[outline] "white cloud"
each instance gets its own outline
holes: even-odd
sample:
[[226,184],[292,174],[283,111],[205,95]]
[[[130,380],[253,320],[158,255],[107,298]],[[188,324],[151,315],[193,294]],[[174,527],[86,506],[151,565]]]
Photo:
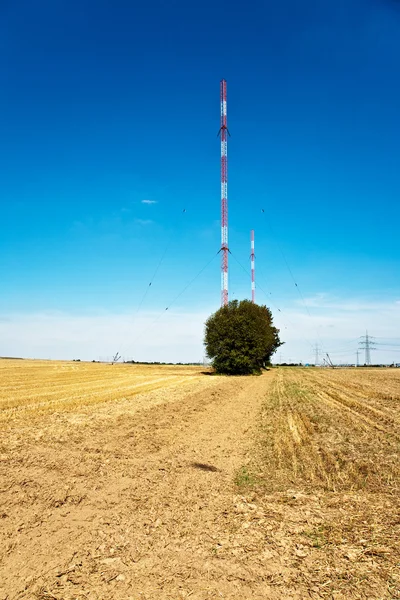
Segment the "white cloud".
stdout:
[[50,311],[29,314],[15,313],[1,316],[0,323],[1,355],[36,358],[97,360],[109,358],[118,351],[126,359],[172,362],[184,362],[199,361],[203,356],[203,335],[204,323],[209,313],[187,313],[170,310],[139,314],[136,317],[129,313],[117,314],[72,315],[67,313]]
[[151,205],[155,204],[158,202],[154,200],[149,200],[145,199],[141,201],[142,204]]
[[319,293],[311,297],[304,298],[304,300],[298,299],[296,303],[299,306],[324,310],[344,311],[345,312],[376,311],[385,310],[389,307],[394,308],[400,305],[400,300],[386,301],[381,300],[375,301],[366,299],[350,298],[343,299],[335,297],[325,293]]
[[[136,316],[132,313],[116,314],[112,313],[72,314],[63,312],[9,313],[0,314],[1,355],[39,358],[96,360],[110,357],[118,351],[127,359],[172,362],[187,362],[200,360],[204,353],[203,344],[204,322],[215,308],[205,307],[204,311],[190,312],[179,309],[163,311],[161,306],[158,311],[150,312],[140,311]],[[281,331],[281,338],[285,343],[275,356],[276,360],[288,360],[313,362],[314,357],[313,346],[318,342],[322,353],[329,352],[334,362],[355,362],[359,337],[365,334],[367,328],[370,335],[385,338],[400,337],[400,302],[396,299],[374,302],[361,298],[333,299],[323,294],[319,302],[322,306],[314,307],[309,304],[309,314],[303,306],[294,303],[279,312],[273,309],[274,323]],[[400,362],[400,353],[378,345],[382,350],[371,351],[373,362]],[[362,353],[359,360],[365,360]]]
[[135,219],[135,223],[136,223],[143,226],[149,225],[153,223],[153,220],[147,219]]
[[[306,307],[301,301],[296,301],[295,305],[287,308],[282,313],[273,311],[275,323],[281,330],[281,337],[286,343],[281,349],[283,360],[291,358],[308,362],[312,362],[314,358],[313,345],[318,344],[323,353],[328,352],[333,360],[337,362],[355,362],[359,338],[364,335],[367,329],[370,335],[383,338],[400,337],[400,302],[396,299],[374,301],[363,298],[335,298],[327,294],[318,294],[311,298],[305,298]],[[372,351],[372,362],[400,362],[400,354],[387,348],[378,346],[379,350]],[[279,360],[280,354],[279,350],[275,360]],[[360,362],[364,360],[363,354],[360,354]]]

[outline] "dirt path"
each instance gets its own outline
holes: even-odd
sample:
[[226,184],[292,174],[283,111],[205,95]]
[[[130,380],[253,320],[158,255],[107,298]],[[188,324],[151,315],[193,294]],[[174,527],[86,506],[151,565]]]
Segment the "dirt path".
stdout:
[[246,462],[266,390],[276,375],[272,371],[259,378],[236,378],[196,377],[181,385],[136,396],[135,401],[125,400],[86,408],[79,413],[49,415],[36,424],[11,430],[4,439],[2,480],[3,498],[0,513],[3,533],[0,578],[2,599],[38,598],[43,600],[102,599],[139,599],[272,598],[276,597],[271,580],[275,564],[265,565],[258,553],[256,561],[250,547],[246,549],[246,522],[241,517],[249,501],[236,496],[234,477]]

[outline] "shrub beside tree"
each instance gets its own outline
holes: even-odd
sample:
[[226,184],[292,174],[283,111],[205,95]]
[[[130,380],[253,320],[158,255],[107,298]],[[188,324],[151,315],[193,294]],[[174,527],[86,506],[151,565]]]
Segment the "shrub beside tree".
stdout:
[[205,341],[206,351],[217,373],[233,375],[259,374],[263,368],[268,365],[273,354],[282,343],[279,338],[279,330],[273,326],[273,321],[270,309],[265,306],[254,304],[248,300],[239,301],[235,300],[229,302],[227,306],[222,307],[208,318],[205,325]]

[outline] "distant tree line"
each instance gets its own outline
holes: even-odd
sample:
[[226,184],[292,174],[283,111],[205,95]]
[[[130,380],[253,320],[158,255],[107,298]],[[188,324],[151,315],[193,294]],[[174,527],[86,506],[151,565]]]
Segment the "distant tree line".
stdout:
[[201,366],[204,364],[200,362],[167,362],[151,361],[153,362],[147,361],[138,361],[130,360],[128,361],[124,361],[124,364],[150,365],[161,365],[180,366],[178,365],[185,366]]

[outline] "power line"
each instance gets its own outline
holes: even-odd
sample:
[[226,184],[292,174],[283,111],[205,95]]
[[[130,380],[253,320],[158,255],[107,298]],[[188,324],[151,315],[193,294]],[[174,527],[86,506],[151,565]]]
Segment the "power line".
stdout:
[[[276,310],[282,314],[284,314],[281,308],[279,308],[271,298],[272,294],[271,292],[266,292],[259,284],[259,278],[258,280],[257,287],[268,299],[271,303],[276,309]],[[233,258],[246,274],[251,277],[250,273],[237,258],[236,255],[231,252],[230,253]],[[285,319],[295,330],[296,326],[287,318],[287,316],[285,312]],[[310,341],[305,338],[302,339],[309,344],[312,349],[314,346]],[[284,324],[286,327],[285,323]]]
[[376,348],[374,350],[382,352],[392,353],[396,353],[400,352],[400,349],[396,350],[392,349]]
[[[132,315],[132,323],[135,323],[136,318],[153,284],[162,264],[163,263],[168,251],[175,236],[175,228],[178,223],[178,216],[174,222],[171,235],[168,240],[164,250],[158,263],[143,294],[141,299],[136,309]],[[186,213],[186,208],[181,210],[181,215]],[[126,349],[124,346],[121,351],[123,353]]]
[[[279,243],[275,240],[275,242],[280,252],[284,262],[292,279],[294,284],[301,299],[310,317],[311,317],[307,304],[306,304],[303,296],[297,282],[291,269],[289,265],[285,255]],[[269,222],[267,220],[267,224],[269,228],[272,235],[274,235],[271,226]],[[261,213],[265,214],[265,212],[263,208]]]
[[[153,284],[157,274],[164,260],[173,240],[175,237],[174,231],[175,227],[173,227],[173,233],[171,233],[170,237],[167,243],[159,261],[156,267],[143,295],[135,312],[133,316],[135,316],[139,311],[150,289]],[[180,214],[186,214],[186,209],[184,208]],[[179,222],[176,220],[175,225]]]
[[171,243],[172,239],[172,237],[171,237],[167,244],[159,262],[156,267],[156,268],[144,293],[134,314],[133,317],[135,317],[140,310],[149,292],[151,287],[165,257]]
[[173,299],[156,317],[146,328],[139,333],[129,345],[135,344],[137,340],[143,336],[154,324],[160,320],[160,319],[171,307],[199,277],[215,259],[219,252],[217,252],[196,275]]
[[[312,318],[310,311],[294,275],[292,270],[280,245],[277,240],[276,240],[269,221],[267,219],[267,225],[269,228],[270,232],[273,237],[288,271],[304,307],[311,320]],[[318,328],[315,328],[319,342],[324,351],[324,345],[318,331]],[[261,213],[265,214],[265,210],[261,209]]]
[[[230,253],[233,258],[237,263],[249,277],[252,277],[250,273],[237,258],[236,255],[231,252]],[[262,291],[265,295],[267,297],[272,295],[271,292],[266,292],[258,283],[258,289]],[[277,311],[282,313],[282,311],[271,299],[271,304],[275,307]]]

